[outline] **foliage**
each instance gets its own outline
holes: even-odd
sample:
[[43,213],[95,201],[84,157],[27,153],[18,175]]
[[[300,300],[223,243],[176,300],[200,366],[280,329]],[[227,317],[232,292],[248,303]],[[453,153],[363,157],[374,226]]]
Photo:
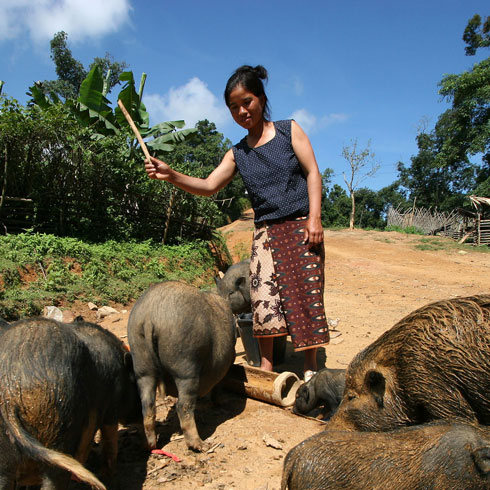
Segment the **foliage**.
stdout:
[[[173,211],[178,221],[196,222],[199,218],[214,227],[224,225],[240,216],[244,209],[251,205],[245,195],[245,188],[241,178],[236,177],[233,181],[220,191],[211,199],[190,194],[179,189],[175,190],[176,196]],[[179,171],[194,177],[204,178],[212,172],[221,161],[224,155],[231,148],[231,142],[223,137],[216,129],[215,124],[203,119],[196,124],[196,133],[194,137],[184,144],[179,145],[172,154],[172,167]]]
[[322,200],[322,222],[325,227],[347,227],[349,224],[349,216],[351,208],[351,202],[344,189],[337,184],[334,184],[332,188],[324,188],[324,197]]
[[394,231],[407,234],[410,234],[425,235],[425,232],[421,230],[414,226],[408,226],[404,228],[401,227],[396,225],[391,225],[385,227],[384,231]]
[[46,234],[26,233],[26,234],[0,236],[0,316],[10,319],[39,314],[44,306],[50,303],[58,305],[76,300],[91,301],[101,304],[110,302],[127,303],[134,299],[151,284],[165,280],[184,280],[197,286],[208,286],[212,283],[217,259],[206,242],[199,241],[181,246],[161,246],[148,241],[138,243],[133,241],[123,242],[108,241],[100,244],[92,244],[71,238],[61,238]]
[[[13,99],[2,98],[0,112],[0,147],[4,156],[4,164],[0,169],[0,220],[9,223],[7,231],[11,231],[11,222],[20,222],[36,230],[64,236],[70,235],[89,240],[162,238],[162,230],[167,220],[165,202],[169,200],[169,187],[149,180],[144,172],[142,158],[135,144],[136,140],[119,108],[113,110],[105,94],[106,84],[98,67],[94,67],[82,82],[77,100],[69,99],[62,102],[55,94],[48,98],[37,84],[31,87],[32,102],[25,108]],[[164,122],[149,128],[149,116],[141,100],[143,82],[137,94],[132,72],[124,72],[120,78],[124,84],[118,97],[124,104],[143,134],[149,137],[148,145],[160,159],[177,145],[187,142],[194,134],[196,129],[178,130],[184,125],[184,121]],[[193,230],[192,225],[169,237],[170,242],[180,239],[192,239],[198,236],[210,238],[208,229]],[[20,215],[20,208],[7,209],[3,196],[30,200],[32,206],[26,215]],[[207,209],[201,209],[204,217]]]
[[437,130],[442,139],[442,143],[438,157],[439,166],[446,164],[466,163],[470,156],[481,154],[487,168],[487,176],[490,163],[490,57],[475,65],[472,69],[459,75],[446,75],[440,83],[439,93],[446,99],[452,103],[452,108],[441,115],[438,121]]
[[[449,210],[467,205],[466,195],[473,193],[485,197],[489,197],[487,181],[490,177],[490,58],[487,58],[461,74],[449,74],[444,76],[439,84],[439,93],[451,104],[451,108],[440,115],[434,129],[429,132],[422,132],[417,136],[418,154],[411,158],[411,165],[407,167],[401,162],[398,167],[400,183],[404,188],[408,199],[417,201],[417,206],[428,207],[436,207],[441,210]],[[466,54],[473,55],[477,49],[490,46],[489,30],[490,26],[490,16],[482,23],[480,15],[475,15],[468,23],[462,39],[467,43]]]
[[[74,58],[67,44],[68,35],[63,31],[56,33],[50,42],[51,54],[51,58],[54,62],[56,67],[57,80],[45,81],[38,85],[46,96],[52,94],[65,99],[75,99],[79,92],[82,83],[88,73],[81,62]],[[119,82],[119,76],[127,67],[127,63],[114,61],[112,56],[107,52],[104,58],[96,57],[90,66],[89,70],[92,70],[95,66],[99,67],[104,78],[108,75],[108,87],[107,92]]]
[[444,165],[440,165],[440,155],[444,137],[439,134],[442,126],[438,125],[432,133],[421,133],[417,136],[418,154],[411,158],[411,164],[408,168],[400,161],[398,165],[399,180],[408,201],[416,201],[418,207],[436,208],[442,211],[450,211],[458,207],[463,207],[467,202],[466,196],[474,188],[476,172],[475,166],[468,162],[453,161],[452,163],[448,162]]
[[480,253],[490,253],[490,247],[476,247],[470,244],[460,244],[457,242],[448,238],[438,237],[426,237],[418,239],[415,243],[415,248],[419,250],[430,251],[468,251]]
[[[359,227],[366,228],[376,228],[383,229],[386,225],[386,218],[388,210],[391,206],[396,207],[406,205],[406,201],[399,189],[399,182],[397,181],[392,184],[377,191],[374,191],[367,188],[361,188],[356,191],[356,208],[355,221]],[[331,187],[331,181],[333,174],[333,169],[327,168],[322,174],[322,208],[321,212],[323,225],[330,228],[335,227],[345,227],[349,226],[350,213],[352,209],[351,205],[351,201],[345,190],[336,184]]]
[[473,17],[468,23],[463,35],[463,39],[467,45],[465,49],[466,55],[474,55],[479,48],[484,47],[490,47],[490,16],[488,16],[483,23],[480,15],[476,14]]

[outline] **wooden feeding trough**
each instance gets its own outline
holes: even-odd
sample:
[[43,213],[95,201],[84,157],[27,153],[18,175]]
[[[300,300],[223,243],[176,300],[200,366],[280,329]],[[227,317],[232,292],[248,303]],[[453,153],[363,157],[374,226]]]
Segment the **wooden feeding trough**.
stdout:
[[297,389],[301,386],[301,381],[295,373],[286,371],[281,373],[267,371],[254,367],[246,365],[234,364],[223,380],[223,386],[233,392],[282,407],[287,407],[294,404]]

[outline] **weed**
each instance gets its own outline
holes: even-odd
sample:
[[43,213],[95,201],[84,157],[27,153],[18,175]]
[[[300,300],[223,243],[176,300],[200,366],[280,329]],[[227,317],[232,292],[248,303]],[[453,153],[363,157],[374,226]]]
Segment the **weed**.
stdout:
[[414,226],[410,226],[403,228],[399,226],[391,225],[392,226],[387,226],[384,231],[396,231],[401,233],[410,234],[424,235],[425,233],[421,230],[417,228]]
[[[174,246],[165,246],[148,241],[142,242],[120,242],[110,241],[100,244],[90,244],[76,239],[36,233],[0,236],[0,316],[8,320],[40,314],[46,304],[57,304],[76,300],[127,303],[139,296],[149,285],[169,279],[181,280],[200,286],[212,285],[217,259],[208,242],[200,241]],[[217,236],[214,248],[224,249]]]

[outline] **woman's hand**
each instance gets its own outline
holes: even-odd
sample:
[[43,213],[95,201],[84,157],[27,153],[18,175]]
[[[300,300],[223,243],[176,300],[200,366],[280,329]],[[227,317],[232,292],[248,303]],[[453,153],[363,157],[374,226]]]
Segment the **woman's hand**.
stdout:
[[322,223],[320,218],[309,217],[306,224],[305,233],[305,241],[309,246],[309,248],[315,247],[317,245],[323,242],[324,235]]
[[147,174],[149,178],[153,179],[162,180],[169,180],[172,173],[172,168],[164,162],[153,157],[149,160],[145,158],[145,169]]

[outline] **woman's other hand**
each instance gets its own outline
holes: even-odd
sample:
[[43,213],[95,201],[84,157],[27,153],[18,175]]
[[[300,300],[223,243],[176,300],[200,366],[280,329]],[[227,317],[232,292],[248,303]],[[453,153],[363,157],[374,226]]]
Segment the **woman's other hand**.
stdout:
[[309,246],[310,248],[314,247],[323,242],[324,236],[323,225],[322,227],[321,219],[317,217],[315,218],[309,217],[306,224],[305,231],[305,241]]

